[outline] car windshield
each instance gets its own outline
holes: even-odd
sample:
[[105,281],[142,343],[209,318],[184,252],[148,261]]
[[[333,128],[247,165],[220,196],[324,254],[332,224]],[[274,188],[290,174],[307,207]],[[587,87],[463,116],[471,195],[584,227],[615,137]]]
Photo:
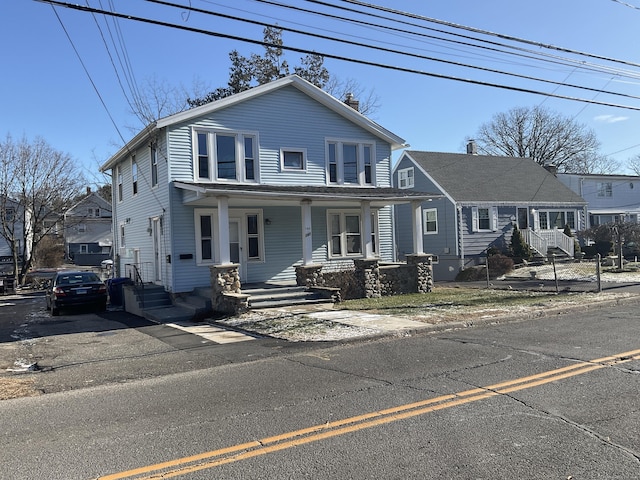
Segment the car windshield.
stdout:
[[84,273],[78,273],[58,275],[56,283],[58,285],[69,285],[86,283],[93,282],[98,282],[100,281],[96,274],[89,272]]

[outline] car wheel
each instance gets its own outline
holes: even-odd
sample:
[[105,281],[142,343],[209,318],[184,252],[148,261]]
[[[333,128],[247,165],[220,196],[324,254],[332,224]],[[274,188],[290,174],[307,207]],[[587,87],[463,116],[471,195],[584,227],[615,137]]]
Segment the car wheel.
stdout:
[[108,309],[107,308],[106,302],[99,304],[98,308],[98,312],[104,312]]
[[51,315],[54,316],[58,316],[60,312],[59,309],[60,308],[56,308],[54,303],[52,303],[51,306]]

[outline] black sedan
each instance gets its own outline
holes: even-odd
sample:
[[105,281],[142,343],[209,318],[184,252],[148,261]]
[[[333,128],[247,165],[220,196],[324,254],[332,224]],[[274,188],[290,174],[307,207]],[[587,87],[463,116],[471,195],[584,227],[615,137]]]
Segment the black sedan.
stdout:
[[53,316],[59,315],[60,309],[74,307],[89,306],[101,311],[106,310],[107,298],[107,289],[105,284],[94,272],[66,272],[59,272],[54,276],[48,289],[46,297],[47,309],[50,309]]

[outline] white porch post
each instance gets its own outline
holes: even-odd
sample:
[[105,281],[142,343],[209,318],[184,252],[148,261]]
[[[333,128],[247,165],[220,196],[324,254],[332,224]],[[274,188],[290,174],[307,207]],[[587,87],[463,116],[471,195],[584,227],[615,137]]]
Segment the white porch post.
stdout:
[[371,208],[369,201],[362,201],[361,204],[361,211],[363,235],[363,250],[364,258],[367,259],[374,258],[373,252],[372,235]]
[[224,196],[217,197],[218,205],[218,227],[217,231],[219,251],[220,251],[220,265],[230,264],[229,222],[228,197]]
[[421,203],[420,201],[412,201],[411,204],[412,209],[413,245],[413,254],[424,254],[423,235],[422,214]]
[[313,263],[312,227],[311,212],[311,200],[302,200],[301,204],[302,220],[302,235],[303,257],[303,265],[309,265]]

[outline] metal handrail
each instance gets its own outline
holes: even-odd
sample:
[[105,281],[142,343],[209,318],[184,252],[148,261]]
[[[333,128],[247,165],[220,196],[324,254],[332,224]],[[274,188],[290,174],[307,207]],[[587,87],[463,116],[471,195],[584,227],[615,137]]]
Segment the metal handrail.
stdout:
[[[144,311],[145,305],[144,282],[141,275],[137,265],[135,264],[125,264],[125,270],[128,274],[129,279],[133,280],[133,286],[136,293],[142,300],[142,308]],[[132,271],[134,275],[134,278],[131,277]],[[138,288],[139,287],[141,288],[141,293]]]

